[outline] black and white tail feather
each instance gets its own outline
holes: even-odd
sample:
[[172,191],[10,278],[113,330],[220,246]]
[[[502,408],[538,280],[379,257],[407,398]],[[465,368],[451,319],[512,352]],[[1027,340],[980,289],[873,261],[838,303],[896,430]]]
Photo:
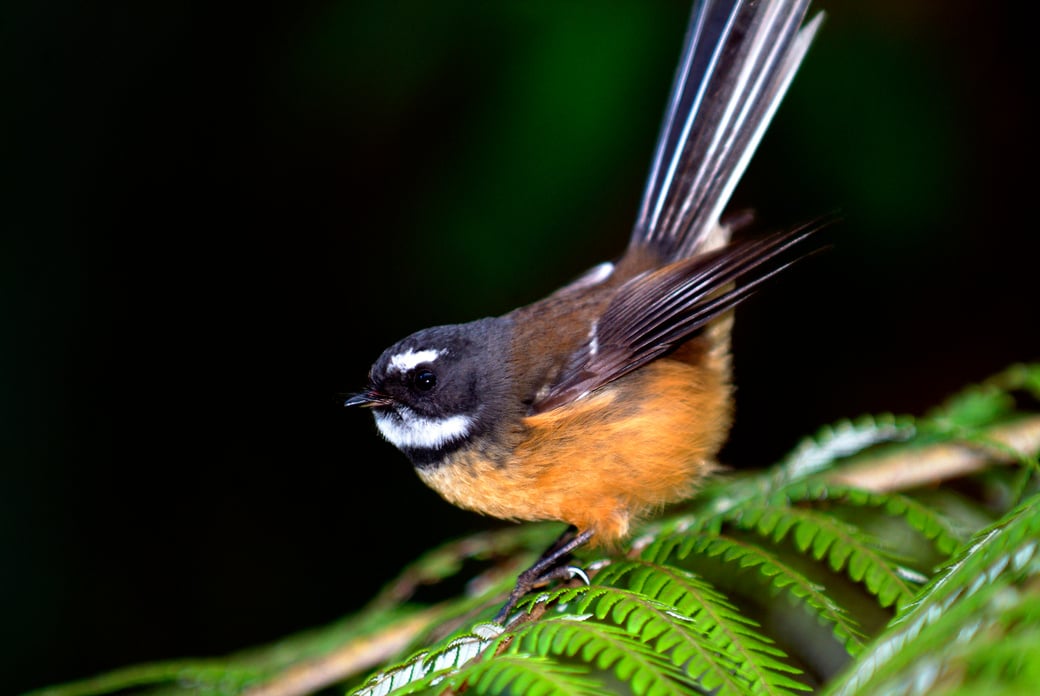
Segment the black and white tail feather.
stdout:
[[706,0],[693,6],[683,49],[667,103],[643,197],[630,240],[630,246],[652,248],[660,258],[678,260],[702,251],[779,105],[823,19],[822,12],[800,29],[810,0]]
[[[629,252],[645,252],[666,265],[631,279],[621,287],[591,329],[588,341],[577,351],[551,387],[532,407],[535,412],[546,411],[578,398],[662,356],[751,295],[760,286],[807,254],[797,247],[829,221],[822,220],[762,238],[728,245],[730,231],[719,219],[809,47],[822,20],[822,12],[801,29],[809,0],[705,0],[694,5],[681,58],[672,86],[640,209],[629,242]],[[598,283],[611,269],[595,268],[572,287]]]

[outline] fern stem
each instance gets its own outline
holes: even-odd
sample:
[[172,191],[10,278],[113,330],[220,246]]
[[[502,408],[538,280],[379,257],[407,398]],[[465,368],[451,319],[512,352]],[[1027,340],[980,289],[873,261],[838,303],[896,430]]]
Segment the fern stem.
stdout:
[[439,619],[444,611],[444,607],[432,607],[404,618],[369,636],[348,642],[332,652],[311,660],[297,664],[277,674],[264,683],[254,686],[243,692],[243,696],[301,696],[315,692],[383,663],[405,648],[415,637]]
[[976,443],[944,442],[920,449],[904,450],[891,454],[869,458],[835,472],[826,478],[830,481],[870,491],[881,492],[904,490],[982,471],[992,461],[1007,462],[1017,461],[1019,457],[1009,455],[1005,448],[1030,456],[1040,450],[1040,416],[1031,416],[1015,422],[996,426],[982,431],[986,438],[1001,447],[987,447]]

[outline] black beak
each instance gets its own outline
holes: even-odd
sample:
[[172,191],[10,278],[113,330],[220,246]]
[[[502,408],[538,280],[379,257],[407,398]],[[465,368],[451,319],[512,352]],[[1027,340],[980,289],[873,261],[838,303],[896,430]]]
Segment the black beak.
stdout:
[[390,404],[391,398],[379,393],[370,387],[368,390],[354,395],[348,398],[344,403],[345,407],[361,406],[366,408]]

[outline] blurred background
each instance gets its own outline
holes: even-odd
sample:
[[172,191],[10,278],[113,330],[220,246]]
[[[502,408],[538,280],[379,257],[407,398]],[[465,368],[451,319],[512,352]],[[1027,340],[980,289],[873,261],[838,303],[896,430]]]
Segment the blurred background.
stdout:
[[[535,299],[623,249],[636,209],[688,15],[687,1],[404,2],[192,3],[9,3],[0,12],[3,86],[0,385],[0,589],[5,627],[0,663],[5,692],[15,692],[146,660],[222,654],[326,623],[358,608],[405,563],[439,542],[499,523],[454,509],[422,485],[402,456],[378,438],[369,414],[342,409],[342,396],[362,386],[369,365],[388,344],[421,327],[497,314]],[[730,206],[757,210],[756,232],[789,226],[838,210],[844,219],[825,236],[835,246],[739,309],[735,341],[739,416],[722,460],[734,468],[766,467],[822,424],[871,412],[920,413],[958,388],[1019,361],[1039,358],[1034,120],[1025,103],[1034,83],[1025,22],[1013,15],[1011,3],[817,2],[829,17]]]

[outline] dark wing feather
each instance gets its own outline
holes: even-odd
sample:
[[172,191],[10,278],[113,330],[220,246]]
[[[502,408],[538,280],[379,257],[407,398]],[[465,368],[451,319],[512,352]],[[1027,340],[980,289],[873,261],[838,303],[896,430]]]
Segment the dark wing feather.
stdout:
[[823,222],[730,246],[703,254],[639,275],[620,287],[606,309],[591,329],[589,338],[575,354],[545,395],[533,407],[534,412],[543,412],[567,403],[617,379],[676,348],[709,322],[732,309],[768,280],[809,254],[797,248],[812,234],[822,228]]
[[716,224],[785,93],[822,20],[822,13],[798,31],[810,0],[790,0],[747,2],[740,0],[707,0],[695,3],[658,139],[640,209],[630,240],[630,247],[648,247],[660,258],[677,260],[696,253]]

